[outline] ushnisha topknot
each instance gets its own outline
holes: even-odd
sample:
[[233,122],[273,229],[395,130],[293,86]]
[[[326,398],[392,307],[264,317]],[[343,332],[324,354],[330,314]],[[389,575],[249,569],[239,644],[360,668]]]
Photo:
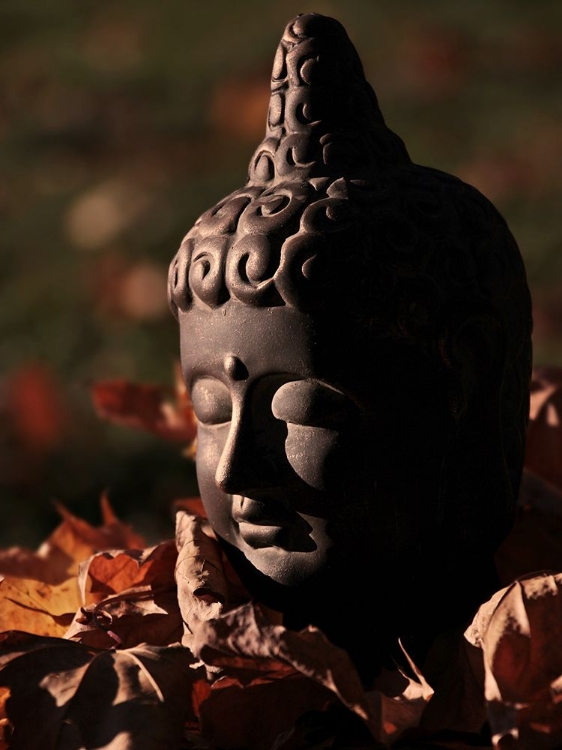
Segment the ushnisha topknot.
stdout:
[[410,164],[410,159],[402,140],[386,127],[374,91],[365,78],[361,61],[343,26],[334,19],[315,14],[299,15],[288,24],[278,47],[273,66],[266,134],[250,162],[248,184],[268,186],[288,180],[292,182],[317,180],[327,178],[332,181],[340,177],[355,180],[372,179],[380,169],[393,165]]

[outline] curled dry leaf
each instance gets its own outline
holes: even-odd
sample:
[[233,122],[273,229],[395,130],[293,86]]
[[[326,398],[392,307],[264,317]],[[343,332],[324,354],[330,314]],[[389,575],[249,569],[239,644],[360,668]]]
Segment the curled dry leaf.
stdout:
[[173,572],[177,554],[173,539],[144,550],[107,551],[94,556],[81,567],[79,579],[82,603],[64,637],[98,648],[132,647],[143,641],[161,646],[180,642],[182,634],[182,624]]
[[[390,748],[398,738],[419,725],[424,711],[433,694],[433,690],[405,652],[413,677],[398,669],[384,673],[367,694],[347,653],[330,642],[314,627],[296,633],[273,623],[261,607],[247,603],[213,620],[200,622],[194,626],[191,648],[207,666],[221,669],[199,708],[203,735],[221,747],[234,736],[239,746],[260,750],[309,747],[306,728],[314,716],[312,736],[321,731],[339,746]],[[236,706],[235,717],[225,722],[228,706]]]
[[178,600],[184,624],[184,645],[190,645],[193,628],[198,621],[211,619],[220,615],[228,598],[228,585],[224,571],[221,551],[217,541],[205,533],[204,527],[205,521],[200,517],[181,510],[176,513],[176,543],[178,555],[175,571],[178,593]]
[[[297,633],[278,625],[272,625],[259,607],[249,602],[216,619],[194,623],[191,647],[195,655],[208,665],[222,668],[230,675],[235,676],[240,684],[250,684],[255,681],[278,680],[300,676],[307,678],[333,694],[350,710],[362,719],[376,738],[380,732],[373,718],[368,701],[356,671],[347,653],[330,643],[321,632],[312,627]],[[325,692],[322,700],[328,701]]]
[[112,595],[121,593],[132,588],[149,587],[154,591],[171,589],[175,587],[173,571],[177,555],[174,540],[168,540],[152,547],[141,549],[115,550],[106,550],[95,555],[81,565],[78,579],[81,593],[84,604],[97,603]]
[[72,514],[60,505],[56,506],[64,519],[37,552],[13,548],[0,555],[0,570],[5,572],[0,585],[0,630],[17,629],[38,635],[60,637],[64,635],[82,603],[77,576],[79,564],[99,549],[103,549],[112,544],[133,544],[144,546],[144,540],[127,526],[118,521],[106,498],[101,498],[103,525],[96,528]]
[[79,564],[100,550],[119,548],[142,548],[146,545],[143,537],[134,532],[129,525],[123,523],[117,519],[105,494],[101,499],[102,526],[94,527],[84,520],[72,514],[60,502],[55,505],[62,518],[61,522],[37,551],[16,547],[0,551],[0,573],[12,576],[36,580],[53,585],[60,584],[68,579],[77,575]]
[[5,710],[12,730],[9,743],[10,750],[74,750],[81,748],[132,750],[153,750],[164,746],[168,750],[185,749],[185,727],[196,718],[186,698],[198,677],[198,670],[193,669],[193,655],[180,645],[161,648],[144,644],[136,648],[118,651],[102,651],[57,638],[42,638],[24,633],[12,631],[0,635],[0,684],[10,691]]
[[420,723],[428,702],[432,699],[434,691],[425,678],[403,648],[403,653],[415,678],[410,677],[401,669],[389,670],[383,669],[373,686],[374,689],[367,693],[370,711],[378,728],[378,739],[387,746],[391,746],[393,742],[407,730],[417,727]]
[[192,405],[180,375],[176,371],[176,384],[174,389],[159,385],[133,383],[124,379],[105,380],[93,384],[90,389],[93,404],[99,416],[112,422],[134,429],[138,429],[150,432],[170,441],[184,446],[188,456],[193,451],[196,437],[197,425]]
[[481,606],[473,622],[465,635],[472,644],[482,649],[485,669],[485,695],[494,745],[496,749],[513,748],[520,750],[554,750],[562,747],[562,574],[545,571],[539,574],[523,577],[496,593],[488,602]]

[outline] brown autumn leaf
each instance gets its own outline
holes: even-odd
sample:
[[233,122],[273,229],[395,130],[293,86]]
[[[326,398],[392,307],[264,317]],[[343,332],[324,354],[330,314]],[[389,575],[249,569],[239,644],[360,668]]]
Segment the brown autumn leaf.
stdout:
[[491,744],[485,746],[487,714],[484,698],[484,669],[482,652],[465,638],[461,628],[456,628],[441,634],[435,639],[423,664],[423,676],[432,686],[434,693],[423,711],[418,728],[410,732],[408,736],[422,739],[432,747],[458,748],[463,750],[474,745],[491,750]]
[[534,367],[531,388],[530,411],[530,419],[527,434],[525,465],[533,474],[541,477],[562,492],[562,368],[550,367]]
[[157,647],[144,644],[136,648],[116,651],[99,650],[59,638],[44,638],[14,631],[0,634],[0,685],[11,691],[6,704],[7,717],[12,727],[9,750],[77,750],[82,747],[100,750],[150,750],[161,747],[171,750],[182,750],[193,745],[186,744],[185,735],[186,723],[197,721],[187,698],[202,669],[193,669],[194,659],[189,650],[179,646]]
[[397,666],[394,670],[383,669],[367,694],[371,714],[378,729],[377,736],[380,742],[389,748],[402,734],[419,726],[426,708],[433,697],[434,691],[418,668],[402,647],[402,652],[415,678],[409,676]]
[[100,381],[91,386],[90,391],[94,406],[99,416],[112,422],[134,429],[138,429],[150,432],[170,441],[185,446],[187,454],[193,449],[196,437],[196,420],[192,406],[180,373],[176,367],[175,388],[158,385],[133,383],[125,379],[119,379]]
[[228,596],[228,587],[222,563],[222,553],[216,540],[206,534],[203,528],[205,521],[199,517],[179,510],[176,514],[176,544],[178,554],[175,573],[178,590],[178,600],[184,624],[184,645],[190,645],[194,624],[201,620],[211,619],[220,615]]
[[[216,690],[240,691],[242,685],[254,689],[258,685],[269,684],[268,688],[260,687],[267,697],[266,705],[277,705],[277,712],[268,713],[271,721],[270,731],[279,736],[291,730],[302,710],[301,701],[306,695],[312,709],[327,708],[336,699],[361,720],[373,743],[389,747],[389,743],[419,723],[423,711],[433,692],[418,671],[416,681],[397,671],[384,677],[379,685],[367,695],[348,653],[328,641],[322,632],[312,626],[298,633],[277,625],[273,625],[257,605],[247,603],[211,621],[193,622],[192,651],[208,666],[221,669],[221,677],[213,685],[210,697],[200,706],[202,730],[207,738],[218,720],[213,714]],[[262,750],[264,738],[256,737],[255,706],[245,705],[242,696],[237,696],[239,731],[246,731],[245,746]],[[294,681],[290,689],[294,691],[295,703],[283,703],[282,697],[288,680]],[[226,678],[235,681],[224,686],[220,681]]]
[[170,540],[153,547],[141,550],[108,551],[96,554],[81,567],[79,581],[82,604],[63,637],[99,648],[129,648],[144,642],[161,646],[180,642],[183,630],[174,577],[174,568],[177,556],[174,540]]
[[483,604],[465,634],[469,642],[482,650],[486,675],[485,692],[488,716],[492,731],[494,748],[500,750],[515,748],[519,750],[557,750],[562,744],[562,573],[544,571],[539,574],[523,577],[498,592],[487,602]]
[[518,578],[536,571],[549,570],[562,570],[562,546],[560,542],[562,538],[562,491],[540,477],[536,476],[526,469],[523,474],[519,501],[520,505],[512,528],[496,552],[495,561],[500,580],[502,586],[507,586]]
[[79,564],[100,550],[116,548],[141,548],[145,546],[145,540],[128,526],[117,519],[105,494],[101,499],[102,526],[94,527],[71,513],[58,502],[56,507],[63,520],[40,547],[35,551],[20,547],[13,547],[6,550],[0,550],[0,574],[31,579],[54,585],[61,584],[69,578],[77,575]]
[[[273,748],[287,750],[330,746],[317,744],[310,737],[323,729],[327,739],[333,740],[335,732],[326,715],[337,702],[337,698],[328,689],[298,673],[293,673],[276,679],[255,678],[247,682],[241,682],[234,677],[222,676],[214,683],[198,706],[201,732],[212,748],[243,748],[247,750],[269,750]],[[307,732],[306,717],[312,713],[316,714],[316,726]],[[375,747],[371,736],[367,747]],[[345,718],[339,717],[342,723]]]

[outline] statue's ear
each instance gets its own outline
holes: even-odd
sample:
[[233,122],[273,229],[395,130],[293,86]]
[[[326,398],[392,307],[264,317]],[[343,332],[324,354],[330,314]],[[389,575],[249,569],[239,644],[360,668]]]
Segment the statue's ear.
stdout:
[[504,372],[505,346],[501,323],[493,313],[485,311],[476,313],[467,318],[465,314],[460,320],[454,316],[450,318],[440,345],[440,354],[450,374],[448,381],[448,396],[451,414],[456,421],[464,419],[474,406],[480,406],[483,402],[491,409],[496,401],[499,405],[501,386]]

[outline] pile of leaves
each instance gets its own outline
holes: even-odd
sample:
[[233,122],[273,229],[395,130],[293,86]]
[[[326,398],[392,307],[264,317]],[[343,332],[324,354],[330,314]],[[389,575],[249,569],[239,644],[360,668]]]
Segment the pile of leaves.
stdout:
[[[176,501],[176,537],[152,546],[116,517],[106,497],[101,498],[102,524],[97,528],[58,505],[61,522],[38,550],[16,548],[0,551],[0,750],[78,750],[82,748],[200,750],[298,750],[306,748],[493,748],[553,749],[562,746],[562,553],[562,493],[539,448],[546,427],[558,426],[562,402],[562,372],[542,370],[535,379],[528,456],[517,523],[498,553],[497,564],[505,587],[481,606],[469,628],[435,643],[432,666],[424,675],[404,652],[405,669],[385,670],[366,691],[347,653],[333,645],[314,626],[297,633],[284,628],[278,614],[252,601],[220,550],[197,497]],[[189,399],[178,378],[177,392],[119,381],[97,383],[91,392],[100,415],[129,426],[150,430],[179,444],[190,458],[194,456],[196,425]],[[561,430],[546,433],[555,449],[560,448]],[[543,460],[541,475],[534,461]]]

